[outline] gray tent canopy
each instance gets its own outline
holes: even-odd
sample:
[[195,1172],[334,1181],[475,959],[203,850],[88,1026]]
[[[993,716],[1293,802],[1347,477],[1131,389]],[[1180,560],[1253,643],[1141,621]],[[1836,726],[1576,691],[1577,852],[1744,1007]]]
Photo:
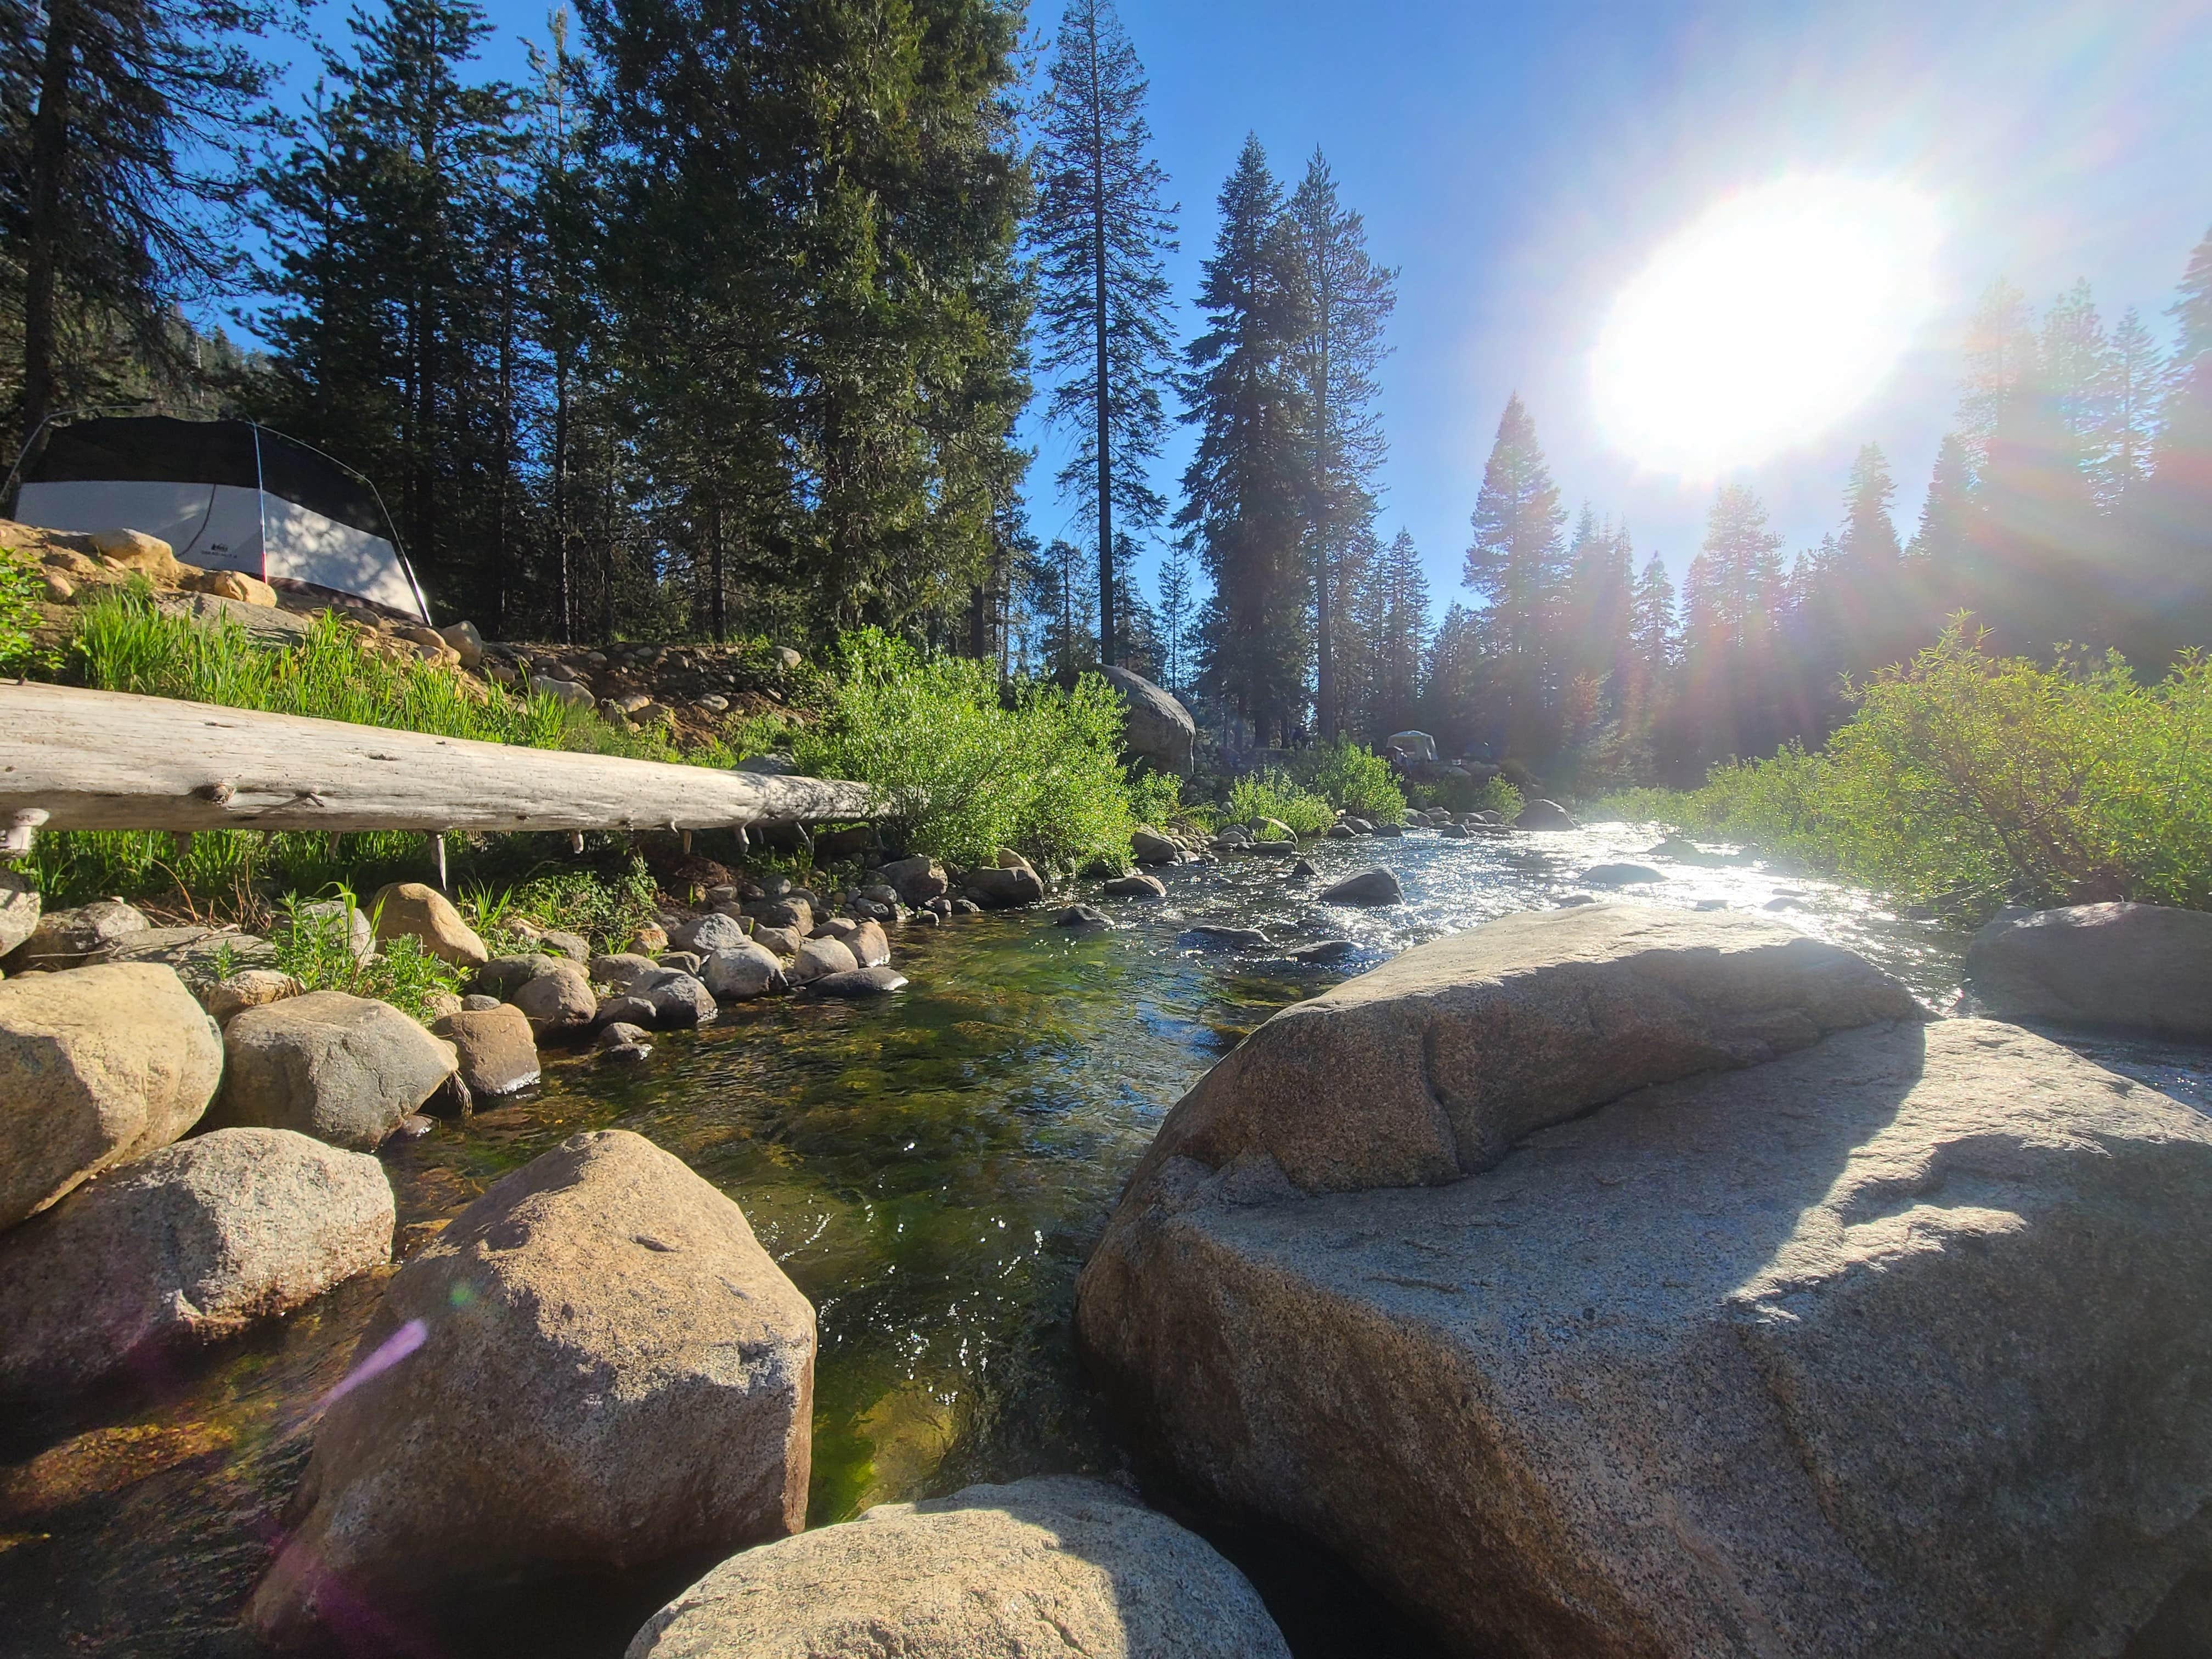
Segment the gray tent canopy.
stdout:
[[141,416],[90,418],[49,427],[36,454],[27,455],[12,514],[21,521],[64,531],[137,530],[169,541],[179,560],[204,568],[238,570],[281,586],[355,597],[428,623],[428,609],[381,500],[368,480],[317,450],[251,422]]

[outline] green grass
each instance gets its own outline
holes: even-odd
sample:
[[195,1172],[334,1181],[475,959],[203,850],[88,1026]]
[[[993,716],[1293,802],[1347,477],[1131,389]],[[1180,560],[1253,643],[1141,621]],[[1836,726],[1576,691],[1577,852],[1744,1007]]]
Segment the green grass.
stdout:
[[[277,969],[298,981],[304,993],[328,989],[389,1002],[426,1024],[435,1016],[428,1003],[433,995],[459,994],[467,975],[430,953],[420,940],[409,935],[386,939],[372,957],[356,960],[351,951],[353,921],[361,907],[352,888],[334,883],[326,894],[339,908],[317,912],[295,894],[285,897],[270,935]],[[368,919],[374,928],[378,913],[370,912]]]
[[1911,663],[1853,690],[1856,711],[1818,753],[1789,747],[1771,758],[1717,766],[1694,792],[1632,791],[1607,799],[1603,811],[1739,840],[1973,922],[2008,904],[2052,905],[2123,897],[2198,909],[2212,908],[2212,663],[2191,656],[2156,684],[2141,684],[2118,658],[2064,660],[2057,666],[1989,656],[1960,620]]

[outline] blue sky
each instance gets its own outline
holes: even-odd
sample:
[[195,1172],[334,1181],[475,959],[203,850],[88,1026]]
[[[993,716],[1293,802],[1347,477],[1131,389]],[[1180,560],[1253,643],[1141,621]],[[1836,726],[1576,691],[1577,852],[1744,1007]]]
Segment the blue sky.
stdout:
[[[1124,22],[1152,80],[1152,121],[1183,229],[1170,277],[1187,301],[1215,229],[1214,197],[1249,130],[1291,182],[1316,144],[1328,155],[1346,200],[1365,214],[1373,253],[1401,271],[1382,404],[1390,440],[1382,533],[1410,528],[1426,558],[1439,608],[1455,596],[1468,521],[1500,408],[1516,388],[1527,401],[1567,502],[1620,519],[1679,573],[1694,550],[1714,483],[1650,473],[1605,446],[1592,407],[1587,355],[1612,299],[1662,241],[1729,193],[1809,170],[1901,179],[1936,203],[1945,228],[1932,312],[1880,391],[1803,446],[1730,477],[1759,490],[1793,550],[1832,528],[1850,459],[1864,441],[1881,443],[1898,477],[1900,529],[1908,535],[1954,398],[1964,314],[1989,281],[2005,276],[2039,304],[2079,276],[2089,279],[2109,321],[2132,301],[2158,329],[2191,248],[2212,226],[2212,0],[2106,0],[2104,4],[1875,0],[1853,4],[1714,3],[1476,4],[1439,0],[1121,0]],[[1032,522],[1046,538],[1079,524],[1080,511],[1054,498],[1058,438],[1033,429]],[[544,38],[543,0],[490,0],[503,39],[486,57],[493,73],[520,75],[520,33]],[[1172,499],[1189,441],[1178,431],[1155,480]],[[1034,33],[1049,40],[1057,0],[1031,0]]]

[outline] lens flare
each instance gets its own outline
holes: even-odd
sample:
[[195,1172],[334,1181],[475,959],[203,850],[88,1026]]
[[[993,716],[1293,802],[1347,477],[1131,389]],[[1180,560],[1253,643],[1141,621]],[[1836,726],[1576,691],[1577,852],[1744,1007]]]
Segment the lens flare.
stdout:
[[1796,177],[1729,198],[1665,245],[1614,301],[1591,357],[1597,413],[1608,441],[1643,465],[1702,480],[1812,441],[1875,393],[1894,368],[1933,307],[1941,223],[1934,204],[1914,189],[1893,182],[1838,176]]

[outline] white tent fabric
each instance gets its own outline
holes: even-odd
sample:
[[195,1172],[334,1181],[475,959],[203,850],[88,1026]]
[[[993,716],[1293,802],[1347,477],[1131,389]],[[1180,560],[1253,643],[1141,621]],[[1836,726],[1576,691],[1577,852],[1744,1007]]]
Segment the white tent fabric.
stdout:
[[169,541],[179,559],[202,568],[239,570],[273,582],[293,581],[361,598],[428,623],[429,611],[372,488],[321,453],[250,422],[139,416],[85,421],[55,428],[20,489],[12,514],[24,521],[67,531],[136,529]]

